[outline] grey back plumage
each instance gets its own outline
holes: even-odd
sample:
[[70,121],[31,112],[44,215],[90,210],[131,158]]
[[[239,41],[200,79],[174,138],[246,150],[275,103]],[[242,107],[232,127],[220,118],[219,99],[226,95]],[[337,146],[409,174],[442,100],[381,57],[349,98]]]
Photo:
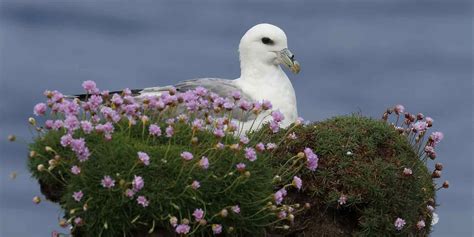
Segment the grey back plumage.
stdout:
[[[231,96],[231,92],[239,91],[241,95],[241,99],[251,102],[255,100],[251,96],[243,92],[240,88],[236,86],[233,80],[224,79],[218,78],[200,78],[180,82],[174,86],[178,92],[184,92],[195,89],[198,87],[202,87],[206,89],[211,92],[215,93],[220,96],[225,98]],[[140,96],[145,96],[148,94],[160,94],[161,92],[168,91],[172,86],[165,86],[163,87],[154,87],[146,88],[140,91]],[[237,110],[234,110],[232,117],[243,122],[255,119],[256,115],[250,112],[243,115]]]

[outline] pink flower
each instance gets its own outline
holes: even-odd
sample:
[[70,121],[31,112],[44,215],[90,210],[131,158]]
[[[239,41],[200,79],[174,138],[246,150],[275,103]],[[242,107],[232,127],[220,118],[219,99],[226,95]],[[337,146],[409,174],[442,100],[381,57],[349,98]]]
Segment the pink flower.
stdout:
[[417,120],[421,120],[425,117],[422,113],[418,113],[416,117],[417,117]]
[[128,96],[132,95],[132,91],[128,88],[124,88],[126,89],[123,89],[122,93],[126,96]]
[[54,124],[54,121],[52,120],[46,120],[45,123],[45,128],[48,129],[52,129]]
[[404,113],[405,109],[406,108],[402,105],[399,104],[395,106],[394,110],[397,115]]
[[430,139],[435,142],[435,144],[439,143],[444,137],[444,134],[441,132],[434,132],[430,135]]
[[64,121],[64,127],[70,131],[68,132],[71,132],[78,129],[80,125],[80,123],[76,116],[70,115],[68,115]]
[[277,216],[278,216],[279,219],[284,219],[288,216],[287,215],[286,211],[283,211],[283,210],[279,212]]
[[339,198],[338,201],[339,205],[343,205],[346,204],[347,200],[348,199],[346,195],[342,194]]
[[[66,115],[78,115],[80,110],[80,108],[79,104],[75,101],[70,101],[64,100],[59,106],[59,111],[64,113]],[[54,109],[58,109],[57,106],[53,105]]]
[[413,130],[416,132],[422,132],[426,131],[427,127],[428,129],[428,124],[424,121],[418,121],[414,124],[413,125]]
[[244,149],[245,153],[245,156],[248,160],[253,162],[254,161],[257,159],[257,155],[256,154],[255,149],[249,147]]
[[263,100],[262,102],[262,106],[264,110],[268,110],[272,109],[272,104],[271,102],[267,100]]
[[281,204],[281,203],[283,200],[284,196],[282,191],[281,190],[277,191],[274,195],[274,198],[275,202],[277,205]]
[[396,229],[396,230],[400,231],[404,227],[406,223],[405,220],[401,219],[402,218],[397,218],[394,223],[394,225]]
[[221,129],[217,129],[215,130],[214,131],[214,135],[219,138],[221,138],[225,136],[225,134],[223,130]]
[[148,166],[150,163],[150,158],[147,153],[139,151],[140,152],[137,152],[139,160],[146,166]]
[[219,224],[212,224],[212,229],[214,234],[218,234],[222,233],[222,226]]
[[277,145],[273,143],[267,143],[266,146],[267,150],[272,150],[277,148]]
[[249,102],[245,100],[241,100],[239,103],[240,110],[241,108],[243,111],[247,111],[251,109],[252,109],[252,103]]
[[265,149],[265,145],[263,143],[259,143],[255,145],[256,150],[260,152],[263,152]]
[[63,135],[60,139],[60,143],[63,147],[67,147],[70,146],[73,139],[72,135],[70,134],[65,134],[67,135]]
[[295,122],[296,125],[299,125],[304,123],[305,122],[303,118],[302,117],[298,117]]
[[194,216],[196,221],[199,222],[204,216],[204,211],[201,209],[195,209],[195,210],[192,215]]
[[76,175],[80,174],[81,170],[80,167],[79,167],[75,165],[71,167],[71,172]]
[[297,138],[296,134],[294,132],[288,135],[288,139],[292,140],[296,140]]
[[100,122],[101,120],[100,115],[99,117],[96,113],[96,115],[93,115],[91,118],[91,122],[96,124]]
[[225,145],[220,142],[216,144],[216,148],[221,150],[225,148]]
[[84,138],[81,138],[77,139],[72,139],[70,142],[71,150],[74,151],[77,157],[80,162],[84,162],[84,161],[88,160],[89,156],[90,156],[90,152],[88,148],[86,146]]
[[223,129],[224,127],[225,119],[223,118],[219,118],[215,119],[215,127],[219,129]]
[[404,168],[403,173],[405,176],[411,176],[412,174],[412,170],[409,168]]
[[78,139],[72,139],[70,142],[71,149],[75,152],[78,152],[85,148],[85,142],[84,138],[80,138]]
[[232,206],[231,208],[234,213],[239,214],[241,210],[240,209],[239,205],[234,205],[236,206]]
[[72,196],[76,202],[80,202],[83,196],[83,192],[81,190],[77,192],[74,192]]
[[194,180],[191,185],[192,188],[196,190],[199,188],[200,188],[200,182],[196,180]]
[[249,138],[247,136],[243,135],[240,137],[240,143],[244,144],[248,144],[249,142]]
[[111,122],[106,122],[106,123],[102,125],[103,124],[97,124],[95,128],[97,132],[102,132],[106,134],[104,135],[109,135],[113,133],[114,129],[114,127]]
[[53,130],[57,130],[61,129],[64,125],[64,122],[61,120],[55,120],[53,125],[52,128]]
[[262,103],[260,102],[255,102],[254,101],[252,110],[255,114],[259,114],[262,109]]
[[307,159],[307,168],[312,171],[315,171],[317,169],[318,165],[318,160],[319,160],[317,155],[309,148],[305,148],[304,152]]
[[223,106],[225,109],[230,111],[231,109],[232,111],[235,105],[234,103],[230,101],[226,101],[223,105]]
[[434,121],[433,118],[429,117],[426,117],[425,120],[427,123],[430,128],[432,126]]
[[140,176],[136,176],[135,174],[134,178],[133,182],[132,180],[133,191],[136,192],[140,191],[144,186],[144,181],[142,177]]
[[416,225],[417,229],[421,230],[422,229],[425,227],[425,223],[424,220],[419,220],[421,221],[418,221]]
[[277,133],[279,131],[280,127],[279,123],[274,121],[271,121],[269,126],[273,133]]
[[138,204],[144,206],[142,207],[147,207],[149,205],[149,201],[147,200],[145,196],[138,196],[137,198],[137,202]]
[[[121,116],[118,112],[114,110],[109,107],[102,107],[101,110],[101,112],[105,118],[109,121],[116,123],[120,121],[122,117]],[[99,119],[95,118],[95,122],[97,123],[100,121],[100,117]]]
[[199,131],[203,130],[204,125],[204,121],[200,119],[196,119],[192,122],[192,126],[194,130],[201,130]]
[[82,82],[82,86],[88,93],[92,93],[96,91],[97,91],[96,84],[94,81],[89,80]]
[[97,111],[102,103],[103,101],[102,97],[98,95],[92,95],[88,100],[86,107],[88,107],[89,110],[93,111]]
[[302,181],[298,176],[294,176],[292,183],[292,185],[294,185],[299,191],[302,187]]
[[81,127],[85,134],[90,134],[92,132],[93,128],[92,123],[88,121],[82,121],[80,122],[81,126]]
[[179,224],[181,225],[177,225],[176,230],[175,228],[176,233],[181,234],[185,234],[189,233],[190,229],[190,226],[186,224]]
[[278,110],[274,111],[271,113],[273,120],[274,121],[278,123],[284,120],[285,118],[283,114]]
[[189,152],[185,151],[186,152],[182,152],[181,155],[181,156],[183,159],[188,161],[193,159],[193,155]]
[[155,124],[151,124],[149,127],[149,134],[155,136],[161,136],[161,132],[162,133],[160,128],[159,126]]
[[125,195],[130,198],[134,198],[132,197],[136,194],[135,193],[132,189],[128,189],[125,191]]
[[236,131],[238,128],[238,124],[234,121],[230,121],[228,125],[228,130],[231,131]]
[[236,166],[237,170],[241,172],[244,171],[245,171],[246,165],[243,163],[238,163]]
[[239,91],[235,91],[231,93],[231,97],[232,96],[234,100],[240,100],[241,98],[241,93]]
[[430,153],[435,153],[434,147],[432,146],[428,146],[430,145],[426,146],[425,145],[424,151],[429,154]]
[[56,91],[45,91],[45,96],[47,93],[48,98],[50,98],[49,102],[56,103],[61,102],[61,101],[64,97],[64,95],[58,91],[54,90]]
[[74,220],[74,224],[77,226],[82,226],[84,223],[81,217],[76,217]]
[[166,137],[171,138],[174,134],[174,130],[172,126],[170,125],[166,128],[165,133],[166,131]]
[[47,109],[47,105],[44,103],[39,103],[34,106],[34,111],[33,111],[36,116],[40,116],[44,115]]
[[104,177],[101,181],[101,183],[104,188],[108,188],[109,189],[115,186],[115,180],[114,180],[109,176],[104,176]]
[[203,169],[208,169],[209,165],[209,161],[207,157],[203,156],[199,162],[199,166]]
[[195,94],[199,96],[203,96],[207,94],[208,92],[208,90],[203,87],[199,86],[200,87],[196,87],[194,91]]
[[123,102],[123,101],[122,97],[118,94],[114,94],[112,97],[111,102],[118,106],[122,104]]
[[90,156],[90,152],[88,148],[86,146],[84,138],[81,138],[77,139],[72,139],[70,142],[71,150],[74,151],[77,157],[80,162],[84,162],[84,161],[88,160],[89,156]]
[[52,230],[51,237],[60,237],[59,232],[58,233],[55,229],[53,232]]

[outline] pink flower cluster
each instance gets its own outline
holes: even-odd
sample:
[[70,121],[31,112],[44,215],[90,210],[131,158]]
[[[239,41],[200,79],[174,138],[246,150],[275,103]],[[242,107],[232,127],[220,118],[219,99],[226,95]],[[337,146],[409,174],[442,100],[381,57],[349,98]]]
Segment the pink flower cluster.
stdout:
[[306,165],[307,163],[307,168],[312,171],[314,171],[317,169],[318,165],[319,158],[318,157],[310,148],[305,148],[304,152],[307,160]]
[[80,162],[83,162],[89,159],[90,153],[89,149],[86,145],[85,139],[83,138],[74,139],[71,134],[67,134],[62,136],[60,142],[63,147],[70,147],[72,151],[76,154],[76,156]]
[[287,194],[287,190],[286,192],[285,188],[283,188],[279,190],[274,194],[274,200],[277,205],[281,204],[284,198]]
[[[424,142],[424,138],[428,131],[433,125],[434,120],[430,117],[426,117],[424,114],[420,113],[416,114],[417,115],[405,112],[405,107],[402,105],[397,105],[390,109],[389,109],[384,113],[383,118],[387,122],[390,114],[395,113],[396,115],[396,121],[392,124],[401,134],[406,135],[409,140],[415,143],[413,147],[417,149],[421,147],[428,158],[435,159],[436,157],[435,146],[444,138],[444,134],[441,132],[432,132],[429,136],[426,142]],[[399,119],[403,119],[400,125],[399,123]],[[419,145],[423,143],[423,146]]]
[[285,118],[283,114],[278,110],[271,112],[271,114],[273,119],[270,123],[270,129],[274,132],[272,133],[276,133],[278,132],[280,128],[280,124],[284,119]]
[[[79,162],[85,162],[95,153],[86,146],[92,135],[98,134],[106,141],[112,140],[115,132],[120,131],[126,123],[130,127],[140,123],[145,138],[155,141],[161,136],[172,139],[179,128],[178,123],[187,123],[192,129],[193,133],[208,130],[217,138],[218,142],[214,147],[220,150],[230,148],[243,159],[236,162],[235,167],[242,177],[250,177],[250,173],[247,169],[257,158],[258,154],[276,149],[277,145],[273,143],[264,144],[253,141],[245,135],[241,135],[235,144],[223,144],[228,139],[222,139],[228,136],[234,136],[242,132],[241,125],[232,119],[228,114],[257,115],[265,111],[271,112],[271,119],[269,126],[273,133],[278,132],[285,117],[279,110],[271,111],[273,106],[270,102],[265,100],[257,102],[246,101],[239,92],[233,92],[226,99],[201,87],[181,93],[172,88],[158,96],[150,96],[134,97],[131,90],[125,88],[121,94],[116,93],[112,94],[108,91],[101,91],[93,81],[85,81],[82,85],[86,93],[84,101],[74,98],[69,98],[57,91],[47,91],[43,94],[47,97],[46,103],[37,103],[32,110],[36,116],[49,116],[55,119],[49,119],[45,121],[44,129],[61,132],[60,144],[66,148],[71,149]],[[133,180],[125,183],[119,175],[103,175],[100,184],[104,189],[113,192],[123,188],[121,194],[133,200],[136,204],[145,208],[152,204],[153,200],[149,200],[144,194],[145,182],[142,176],[131,173]],[[190,151],[182,151],[180,157],[186,164],[191,162],[204,171],[210,168],[210,158],[203,156],[196,162],[193,155]],[[275,193],[274,198],[276,204],[281,204],[287,194],[286,187],[291,185],[300,190],[303,184],[301,178],[294,176],[292,182]],[[183,219],[180,224],[175,217],[169,220],[177,234],[190,234],[191,226],[188,219]],[[318,163],[318,157],[307,147],[304,152],[306,157],[305,163],[309,170],[316,170]],[[145,151],[136,151],[136,164],[144,168],[154,162]],[[198,208],[192,214],[196,222],[205,221],[205,210]],[[228,215],[227,210],[231,210],[233,214],[240,214],[241,210],[239,204],[222,209],[221,216]],[[80,163],[75,162],[68,170],[74,175],[83,175]],[[201,186],[199,180],[194,180],[185,187],[196,193]],[[85,194],[80,190],[73,192],[72,197],[76,202],[82,202]],[[220,234],[223,230],[223,225],[216,223],[210,225],[214,234]],[[72,223],[77,226],[84,225],[82,218],[78,216]],[[290,133],[288,138],[297,139],[296,133]],[[303,119],[299,118],[296,123],[303,123]],[[178,110],[178,114],[170,113]]]

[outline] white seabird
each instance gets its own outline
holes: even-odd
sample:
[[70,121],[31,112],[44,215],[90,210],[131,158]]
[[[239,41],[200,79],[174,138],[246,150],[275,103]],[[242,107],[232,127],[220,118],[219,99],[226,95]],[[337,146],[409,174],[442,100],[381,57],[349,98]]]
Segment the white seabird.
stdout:
[[[248,101],[256,101],[269,100],[273,105],[273,110],[279,110],[286,117],[281,126],[285,127],[294,122],[298,118],[297,107],[297,102],[295,92],[291,82],[280,66],[283,65],[295,73],[300,72],[300,66],[298,62],[294,60],[294,56],[288,48],[286,35],[283,30],[276,26],[264,23],[256,25],[248,30],[241,39],[239,46],[240,62],[241,74],[239,78],[232,80],[216,78],[203,78],[184,81],[173,86],[181,92],[201,86],[221,96],[226,97],[232,92],[236,91],[240,91],[242,97]],[[164,91],[169,89],[169,87],[153,87],[141,89],[137,91],[140,97],[159,95]],[[250,128],[251,121],[244,121],[244,131]],[[271,119],[267,116],[266,120]]]

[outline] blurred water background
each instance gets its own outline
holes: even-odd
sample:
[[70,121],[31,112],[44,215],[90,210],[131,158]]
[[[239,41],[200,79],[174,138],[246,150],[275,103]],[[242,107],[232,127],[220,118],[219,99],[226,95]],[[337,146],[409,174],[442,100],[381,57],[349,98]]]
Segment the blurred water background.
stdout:
[[[472,6],[469,0],[390,0],[234,1],[194,1],[190,3],[179,1],[75,1],[2,0],[0,7],[0,110],[1,114],[0,133],[0,236],[50,236],[52,229],[59,229],[57,222],[61,214],[59,207],[47,202],[37,206],[32,203],[32,197],[39,194],[39,186],[30,177],[25,167],[27,150],[24,142],[10,143],[6,141],[7,134],[14,134],[29,141],[31,136],[27,129],[27,118],[31,115],[34,104],[43,99],[42,92],[47,89],[57,89],[67,94],[81,92],[81,81],[94,79],[100,88],[109,89],[135,88],[172,84],[185,79],[209,76],[237,78],[240,72],[237,49],[240,38],[246,30],[257,23],[266,22],[278,25],[286,31],[291,49],[302,66],[300,75],[289,75],[297,93],[299,114],[309,120],[316,121],[339,115],[357,112],[379,118],[386,107],[399,103],[404,104],[409,112],[420,112],[435,118],[435,129],[445,132],[445,139],[439,146],[437,159],[446,166],[441,181],[450,180],[451,187],[438,193],[440,223],[435,226],[433,236],[471,236],[473,222],[472,101]],[[9,173],[15,171],[19,174],[15,180],[9,180]]]

